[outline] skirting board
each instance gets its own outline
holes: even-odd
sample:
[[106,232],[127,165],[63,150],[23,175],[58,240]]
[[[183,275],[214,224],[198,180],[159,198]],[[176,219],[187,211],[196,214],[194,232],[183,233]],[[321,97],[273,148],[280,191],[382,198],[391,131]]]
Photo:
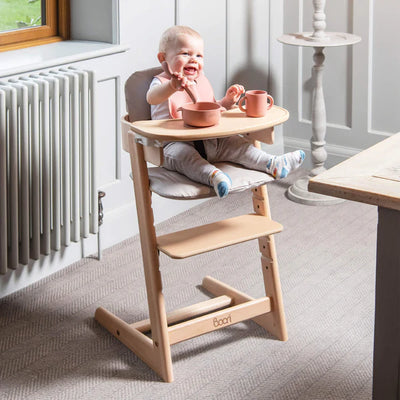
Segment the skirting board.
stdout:
[[[360,152],[362,149],[355,148],[342,146],[338,145],[334,145],[327,143],[325,146],[328,156],[325,165],[326,168],[329,168],[335,165]],[[310,140],[296,138],[284,136],[284,151],[287,152],[293,151],[298,149],[302,149],[306,153],[306,157],[305,161],[303,165],[305,169],[310,169],[312,165],[311,158],[311,151]]]

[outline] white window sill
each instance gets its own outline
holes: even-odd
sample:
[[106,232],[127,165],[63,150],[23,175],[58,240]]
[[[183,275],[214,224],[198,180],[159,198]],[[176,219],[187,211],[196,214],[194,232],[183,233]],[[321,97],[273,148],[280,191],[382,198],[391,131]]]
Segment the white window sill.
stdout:
[[128,46],[124,45],[118,45],[102,42],[70,40],[22,49],[3,52],[0,53],[0,77],[3,77],[28,72],[60,65],[89,59],[124,52],[128,50]]

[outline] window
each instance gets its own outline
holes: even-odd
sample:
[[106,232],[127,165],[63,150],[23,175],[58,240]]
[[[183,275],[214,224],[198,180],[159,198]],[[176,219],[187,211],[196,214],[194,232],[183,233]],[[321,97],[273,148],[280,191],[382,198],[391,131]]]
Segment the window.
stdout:
[[69,7],[69,0],[0,0],[0,51],[10,50],[44,44],[69,39],[69,22],[70,18]]

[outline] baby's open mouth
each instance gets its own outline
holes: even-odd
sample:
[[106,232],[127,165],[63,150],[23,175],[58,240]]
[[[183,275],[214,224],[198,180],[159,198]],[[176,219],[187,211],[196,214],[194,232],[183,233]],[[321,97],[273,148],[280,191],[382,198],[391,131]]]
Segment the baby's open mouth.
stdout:
[[197,73],[197,69],[193,67],[185,67],[184,70],[185,74],[188,75],[193,75]]

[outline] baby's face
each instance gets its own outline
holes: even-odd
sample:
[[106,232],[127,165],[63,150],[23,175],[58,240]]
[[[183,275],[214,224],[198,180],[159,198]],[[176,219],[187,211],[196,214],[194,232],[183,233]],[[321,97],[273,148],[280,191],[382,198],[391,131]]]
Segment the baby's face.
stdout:
[[179,35],[174,44],[168,48],[165,54],[165,59],[168,63],[171,71],[179,73],[180,72],[188,79],[193,81],[198,77],[203,68],[204,47],[203,40],[186,34],[182,35]]

